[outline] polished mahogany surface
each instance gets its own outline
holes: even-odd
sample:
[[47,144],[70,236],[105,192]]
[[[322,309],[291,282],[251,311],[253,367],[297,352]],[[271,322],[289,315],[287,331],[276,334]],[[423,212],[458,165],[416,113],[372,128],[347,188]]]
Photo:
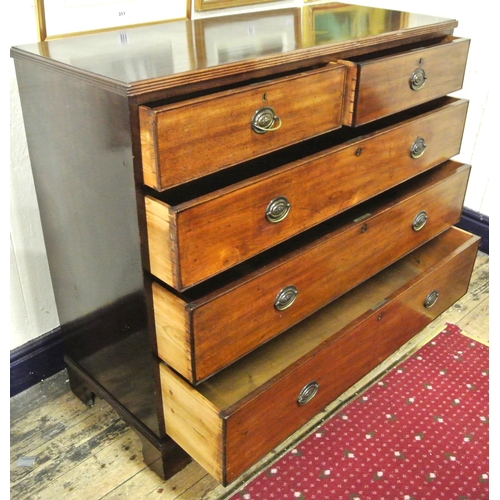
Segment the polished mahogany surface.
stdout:
[[[90,34],[54,40],[13,48],[13,53],[18,57],[41,57],[41,63],[47,58],[64,69],[85,73],[133,94],[153,89],[155,84],[174,78],[182,83],[188,83],[186,74],[202,73],[211,68],[227,68],[215,76],[234,74],[241,70],[239,65],[252,63],[252,68],[271,67],[276,64],[293,62],[304,57],[304,50],[314,57],[372,46],[383,42],[388,43],[438,32],[450,32],[458,24],[455,20],[377,8],[334,3],[321,3],[264,12],[217,17],[200,20],[184,20]],[[136,83],[149,81],[146,89]]]

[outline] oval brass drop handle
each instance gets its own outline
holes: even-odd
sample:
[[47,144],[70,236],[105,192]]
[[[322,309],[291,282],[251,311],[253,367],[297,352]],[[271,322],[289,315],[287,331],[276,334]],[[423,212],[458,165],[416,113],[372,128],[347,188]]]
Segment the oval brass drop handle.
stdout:
[[317,393],[319,389],[319,385],[316,381],[312,381],[304,386],[300,392],[297,399],[297,403],[302,406],[312,400]]
[[276,223],[280,222],[285,219],[289,212],[291,207],[291,204],[285,196],[278,196],[270,201],[266,208],[265,215],[267,220],[272,223]]
[[415,217],[412,224],[412,227],[414,231],[420,231],[425,225],[428,219],[428,215],[427,215],[426,211],[420,211]]
[[430,308],[435,305],[438,299],[439,295],[438,291],[436,290],[432,290],[427,296],[424,302],[424,307],[426,308]]
[[416,69],[415,69],[410,77],[410,86],[412,90],[417,91],[421,89],[424,85],[427,79],[427,76],[423,68],[418,68]]
[[277,295],[274,302],[274,306],[278,311],[282,311],[288,308],[293,304],[296,299],[298,292],[297,288],[293,285],[290,285],[283,288]]
[[264,134],[268,132],[278,130],[282,125],[282,120],[276,115],[274,110],[272,107],[266,106],[256,111],[252,119],[251,124],[253,131],[259,134]]
[[411,158],[416,159],[420,157],[424,154],[427,145],[423,137],[417,137],[410,148],[410,154]]

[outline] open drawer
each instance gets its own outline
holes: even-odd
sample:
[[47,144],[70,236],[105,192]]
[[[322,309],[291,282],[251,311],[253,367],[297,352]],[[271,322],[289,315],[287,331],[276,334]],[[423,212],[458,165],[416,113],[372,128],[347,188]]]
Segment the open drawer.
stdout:
[[164,364],[159,364],[166,430],[169,435],[212,475],[223,484],[229,483],[276,446],[458,300],[467,290],[480,238],[455,228],[451,228],[307,319],[195,388]]
[[[159,194],[148,194],[145,198],[147,233],[147,267],[152,274],[178,291],[183,291],[264,251],[432,167],[459,153],[469,101],[445,97],[430,105],[425,105],[384,121],[383,129],[371,126],[334,132],[331,137],[323,137],[276,154],[263,160],[244,165],[236,172],[221,172],[217,179],[194,186],[190,184]],[[270,169],[257,173],[262,168]]]
[[159,282],[153,282],[152,291],[158,356],[193,384],[197,384],[283,331],[302,320],[336,298],[459,221],[471,166],[449,161],[415,179],[411,184],[403,185],[332,220],[284,246],[280,246],[225,275],[180,294],[174,293]]
[[210,94],[173,103],[139,107],[140,131],[144,183],[159,191],[175,186],[309,138],[339,128],[342,124],[344,78],[345,70],[343,65],[331,63],[326,66]]
[[366,60],[362,57],[343,62],[349,70],[346,79],[346,93],[344,117],[344,124],[351,126],[358,126],[459,90],[462,88],[470,40],[449,36],[437,42],[421,47],[414,47],[409,50],[403,48],[401,52],[393,52],[382,56],[370,55]]

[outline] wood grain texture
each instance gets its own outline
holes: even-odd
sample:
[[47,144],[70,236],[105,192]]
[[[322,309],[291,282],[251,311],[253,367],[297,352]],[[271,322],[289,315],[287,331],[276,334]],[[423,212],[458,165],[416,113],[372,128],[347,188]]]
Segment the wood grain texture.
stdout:
[[152,186],[157,185],[159,173],[156,159],[157,157],[157,149],[155,127],[154,119],[148,111],[148,108],[138,106],[139,120],[139,133],[141,148],[141,161],[143,176],[143,182],[147,185]]
[[[406,187],[378,205],[370,203],[361,211],[355,213],[345,226],[335,227],[319,239],[279,259],[204,297],[189,303],[187,293],[185,307],[192,311],[189,320],[193,337],[190,355],[194,363],[194,371],[186,370],[179,372],[194,383],[204,379],[314,312],[416,247],[458,222],[469,174],[470,167],[450,161],[423,175],[411,190]],[[287,310],[279,311],[274,306],[276,297],[282,288],[294,285],[299,292],[296,300]],[[158,340],[162,352],[168,351],[169,338],[160,333],[170,327],[165,315],[157,318]],[[424,209],[430,217],[422,230],[414,232],[412,225],[414,217]],[[166,298],[170,292],[154,287],[155,301],[162,301],[160,294]],[[353,220],[362,214],[367,214],[360,220]],[[353,244],[357,252],[352,252]]]
[[220,482],[224,482],[224,422],[220,419],[218,409],[165,365],[161,363],[160,372],[164,409],[166,430],[169,435],[214,477]]
[[[417,49],[393,56],[377,59],[369,60],[364,63],[359,63],[359,71],[353,125],[360,125],[458,90],[462,88],[470,40],[464,39],[454,39],[450,37],[451,41],[427,48]],[[418,90],[412,90],[409,83],[411,75],[418,68],[424,69],[427,79],[423,87]]]
[[[332,331],[329,320],[336,314],[314,316],[308,324],[298,326],[304,337],[310,338],[317,331],[329,330],[333,336],[275,376],[268,373],[269,380],[258,386],[246,383],[267,370],[258,350],[250,362],[243,361],[244,370],[236,365],[229,374],[236,374],[227,381],[225,371],[201,385],[197,391],[166,367],[161,365],[166,421],[176,415],[172,438],[182,446],[190,446],[189,453],[202,454],[197,460],[206,460],[208,456],[221,461],[222,476],[215,477],[225,484],[229,483],[280,442],[417,333],[466,292],[478,246],[478,238],[457,229],[451,229],[396,263],[397,267],[409,267],[407,283],[390,295],[382,305],[368,304],[366,312],[338,332]],[[297,397],[303,387],[311,381],[317,381],[322,389],[307,405],[297,405]],[[423,306],[427,296],[434,288],[440,292],[438,302],[430,308]],[[222,434],[214,421],[218,416],[227,427],[227,435]],[[274,350],[274,356],[282,356],[289,361],[289,349]],[[210,405],[213,410],[207,414],[206,410]],[[209,448],[216,445],[216,454]],[[216,469],[215,464],[210,464],[210,470]],[[193,447],[194,437],[199,441]],[[242,394],[243,388],[250,392]],[[205,423],[201,427],[199,418]]]
[[175,370],[182,374],[189,380],[194,380],[193,368],[192,349],[192,342],[190,334],[190,321],[188,312],[184,301],[166,290],[157,283],[152,283],[153,295],[153,303],[155,322],[155,329],[157,342],[158,356]]
[[[466,100],[445,99],[436,106],[416,116],[398,121],[380,130],[359,136],[355,134],[348,141],[284,166],[174,206],[150,196],[146,197],[150,270],[157,277],[178,290],[182,290],[231,267],[389,188],[422,172],[459,153],[468,105]],[[285,196],[291,204],[289,215],[279,223],[271,224],[265,217],[267,205],[278,196]],[[409,151],[416,137],[423,137],[427,145],[425,153],[418,159],[410,158]],[[173,237],[171,226],[176,228]]]
[[349,126],[353,126],[358,82],[358,66],[356,63],[349,61],[342,61],[346,68],[345,87],[343,118],[343,124]]
[[[156,108],[141,109],[140,118],[148,117],[141,124],[141,129],[148,129],[144,146],[147,152],[157,152],[153,165],[149,165],[151,156],[147,154],[143,160],[147,173],[157,167],[158,182],[150,186],[160,191],[297,142],[340,127],[343,103],[344,68],[340,65],[330,64],[323,68],[209,95]],[[256,111],[267,106],[271,106],[281,121],[280,129],[261,134],[252,130],[251,121]],[[150,144],[150,137],[154,137],[154,149]],[[146,183],[151,177],[145,178]]]
[[172,213],[169,206],[149,196],[145,196],[145,210],[147,234],[147,244],[145,250],[149,256],[149,270],[155,275],[159,277],[169,284],[177,284],[179,280],[178,249],[176,223],[175,214]]

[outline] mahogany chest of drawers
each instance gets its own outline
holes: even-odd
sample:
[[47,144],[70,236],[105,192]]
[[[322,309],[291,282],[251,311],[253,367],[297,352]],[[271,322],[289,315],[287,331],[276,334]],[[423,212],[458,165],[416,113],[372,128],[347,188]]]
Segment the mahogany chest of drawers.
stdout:
[[108,400],[142,439],[144,460],[163,477],[171,476],[193,458],[224,485],[231,482],[432,321],[467,291],[479,238],[453,227],[460,217],[471,167],[450,159],[459,153],[469,102],[448,95],[461,89],[470,41],[453,37],[455,20],[335,3],[309,4],[303,7],[193,21],[182,21],[86,35],[13,48],[28,143],[72,388],[83,401],[91,402],[96,394]]

